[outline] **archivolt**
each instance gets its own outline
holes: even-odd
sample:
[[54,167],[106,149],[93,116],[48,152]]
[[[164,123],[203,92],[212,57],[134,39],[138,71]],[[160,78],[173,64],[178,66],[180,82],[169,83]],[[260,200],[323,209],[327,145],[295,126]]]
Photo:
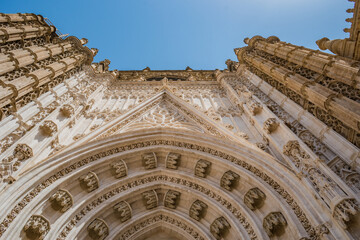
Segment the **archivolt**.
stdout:
[[[0,226],[1,235],[5,238],[13,238],[25,236],[20,231],[32,215],[43,215],[51,224],[47,238],[72,238],[86,233],[87,225],[95,218],[109,218],[117,224],[110,226],[111,236],[121,237],[131,228],[133,219],[123,225],[116,222],[112,212],[113,205],[122,200],[131,201],[138,210],[134,212],[137,222],[144,222],[151,214],[169,218],[170,212],[162,207],[161,199],[158,208],[147,211],[141,203],[141,193],[147,189],[154,189],[162,196],[165,190],[173,189],[181,193],[183,203],[171,213],[174,220],[177,216],[179,223],[176,224],[179,234],[185,234],[184,231],[193,236],[208,238],[212,236],[208,228],[217,217],[225,217],[231,226],[228,237],[235,236],[243,238],[268,238],[262,227],[263,218],[274,209],[283,213],[291,230],[286,232],[287,238],[299,238],[307,235],[312,238],[318,238],[313,224],[319,224],[323,221],[314,209],[320,209],[310,192],[301,184],[293,173],[269,155],[254,147],[236,144],[206,135],[193,136],[193,132],[180,131],[172,129],[151,129],[114,136],[84,145],[55,156],[29,171],[1,196],[2,205],[0,215],[5,217]],[[55,212],[47,199],[59,189],[65,189],[72,194],[74,205],[64,213]],[[256,211],[252,211],[243,204],[244,195],[251,187],[257,187],[265,193],[268,204]],[[199,199],[209,205],[209,210],[203,220],[197,221],[186,217],[193,199]],[[99,179],[99,188],[89,193],[80,188],[78,178],[90,171],[96,173]],[[220,187],[220,179],[228,169],[240,175],[240,183],[230,191]],[[128,176],[117,180],[111,174],[110,163],[122,158],[128,167]],[[213,167],[209,175],[205,179],[194,176],[194,167],[198,159],[204,159],[212,163]],[[142,164],[141,155],[150,152],[157,153],[159,162],[157,168],[145,170]],[[175,152],[183,157],[177,170],[166,169],[164,161],[168,152]],[[182,228],[184,221],[191,230]],[[154,223],[145,228],[150,228],[159,226]]]

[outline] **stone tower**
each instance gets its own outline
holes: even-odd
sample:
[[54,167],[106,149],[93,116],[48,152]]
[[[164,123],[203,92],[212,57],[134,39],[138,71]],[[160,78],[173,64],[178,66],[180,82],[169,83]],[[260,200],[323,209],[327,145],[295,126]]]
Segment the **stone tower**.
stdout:
[[0,14],[0,203],[0,239],[171,239],[175,240],[186,239],[360,239],[360,216],[359,212],[360,192],[360,62],[359,17],[360,1],[356,1],[353,9],[347,10],[355,15],[346,21],[352,22],[350,38],[333,40],[323,38],[317,42],[321,50],[330,49],[331,54],[286,43],[274,36],[266,38],[258,36],[245,39],[246,47],[234,49],[239,62],[226,60],[227,70],[194,70],[188,67],[184,70],[153,71],[149,68],[133,71],[109,70],[110,61],[92,62],[98,50],[85,47],[87,40],[64,36],[42,16],[31,14]]

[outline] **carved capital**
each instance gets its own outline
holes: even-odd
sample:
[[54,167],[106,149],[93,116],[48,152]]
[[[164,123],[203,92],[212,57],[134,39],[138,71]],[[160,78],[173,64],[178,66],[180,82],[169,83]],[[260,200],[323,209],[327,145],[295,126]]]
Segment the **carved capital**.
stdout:
[[51,136],[58,131],[57,125],[52,121],[51,120],[47,120],[45,121],[44,121],[42,125],[39,127],[43,135],[50,137]]
[[210,226],[210,231],[214,237],[218,240],[223,239],[226,234],[231,227],[227,220],[223,217],[218,217]]
[[203,202],[199,200],[196,200],[191,206],[189,212],[189,216],[194,219],[198,221],[200,221],[200,219],[204,217],[205,213],[206,210],[208,206]]
[[130,205],[130,204],[125,201],[121,201],[114,206],[114,210],[117,216],[118,215],[120,218],[120,220],[122,223],[127,221],[128,220],[132,217],[132,209]]
[[170,152],[170,154],[169,152],[166,158],[166,168],[172,169],[176,170],[180,164],[181,155],[179,154]]
[[353,221],[355,216],[359,214],[359,209],[360,211],[359,205],[355,199],[344,199],[344,200],[338,203],[334,208],[333,212],[333,216],[341,226],[345,229],[346,229],[349,224]]
[[222,187],[229,191],[233,191],[232,190],[236,185],[238,181],[240,178],[240,176],[234,172],[230,170],[226,172],[225,172],[222,177],[220,181],[220,183],[221,187]]
[[112,170],[115,177],[116,178],[121,178],[127,176],[128,173],[128,169],[126,163],[122,160],[121,159],[116,162],[111,164]]
[[152,209],[158,206],[158,196],[155,190],[149,190],[151,191],[147,191],[143,193],[142,194],[143,200],[147,210]]
[[278,212],[272,212],[265,217],[263,221],[263,227],[269,237],[275,236],[279,236],[283,234],[287,225],[287,222],[282,213]]
[[23,229],[26,233],[26,236],[30,239],[44,239],[47,233],[49,232],[50,228],[50,224],[48,220],[44,217],[40,215],[32,215],[25,225]]
[[71,117],[74,113],[74,107],[69,104],[65,104],[60,108],[60,113],[61,111],[62,115],[68,118]]
[[262,105],[258,102],[254,100],[252,100],[251,102],[250,100],[249,107],[249,111],[253,114],[251,115],[256,115],[261,112],[262,108]]
[[150,152],[152,153],[149,153],[142,155],[142,161],[145,168],[146,169],[153,169],[157,167],[157,157],[155,153],[154,152]]
[[50,197],[50,201],[52,202],[52,206],[55,210],[59,210],[62,212],[66,212],[73,204],[73,199],[71,195],[68,191],[61,189],[60,189]]
[[81,186],[89,192],[93,191],[99,187],[99,180],[97,176],[94,172],[90,172],[80,177],[79,180],[81,184]]
[[87,229],[90,237],[95,240],[104,240],[109,234],[109,228],[105,221],[101,219],[97,218],[90,223]]
[[279,124],[279,123],[276,118],[268,118],[264,123],[263,127],[264,131],[268,133],[269,134],[273,132],[278,128]]
[[168,208],[175,209],[179,202],[180,198],[180,192],[171,190],[168,190],[164,197],[164,206]]
[[210,162],[206,160],[201,159],[197,161],[195,168],[195,176],[204,178],[209,174],[211,165],[211,162]]
[[245,194],[244,198],[244,202],[246,206],[253,210],[261,208],[266,198],[266,195],[258,188],[252,188]]

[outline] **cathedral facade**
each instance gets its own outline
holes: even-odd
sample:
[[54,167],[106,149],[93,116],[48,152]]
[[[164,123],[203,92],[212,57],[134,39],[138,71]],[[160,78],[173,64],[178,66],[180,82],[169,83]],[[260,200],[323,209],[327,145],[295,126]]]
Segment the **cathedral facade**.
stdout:
[[331,40],[324,38],[316,41],[321,50],[330,50],[332,54],[287,43],[274,36],[265,38],[260,36],[245,39],[246,47],[234,49],[238,61],[227,60],[225,70],[195,70],[188,67],[184,70],[152,70],[148,68],[131,71],[109,70],[110,60],[92,62],[98,50],[86,47],[88,40],[63,35],[42,16],[33,14],[0,14],[0,239],[95,239],[171,240],[192,239],[202,240],[213,239],[302,239],[360,239],[360,39],[358,39],[360,27],[360,1],[355,0],[353,9],[347,10],[354,16],[346,20],[351,23],[349,38]]

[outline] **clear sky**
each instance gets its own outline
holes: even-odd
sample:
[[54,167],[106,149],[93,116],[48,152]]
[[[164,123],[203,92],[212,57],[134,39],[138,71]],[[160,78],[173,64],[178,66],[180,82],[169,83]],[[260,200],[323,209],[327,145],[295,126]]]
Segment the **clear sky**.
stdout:
[[267,37],[271,35],[276,35],[283,41],[311,48],[317,49],[315,41],[325,36],[332,39],[349,37],[342,29],[351,25],[344,20],[352,16],[345,10],[353,7],[353,3],[343,0],[95,0],[0,0],[0,12],[7,13],[26,12],[40,14],[50,19],[61,32],[81,38],[85,37],[89,40],[88,47],[94,47],[100,50],[94,61],[100,61],[106,58],[111,61],[110,69],[129,70],[139,70],[149,66],[152,70],[169,69],[185,69],[187,65],[194,69],[225,69],[225,60],[229,58],[235,60],[234,48],[245,46],[242,39],[256,35]]

